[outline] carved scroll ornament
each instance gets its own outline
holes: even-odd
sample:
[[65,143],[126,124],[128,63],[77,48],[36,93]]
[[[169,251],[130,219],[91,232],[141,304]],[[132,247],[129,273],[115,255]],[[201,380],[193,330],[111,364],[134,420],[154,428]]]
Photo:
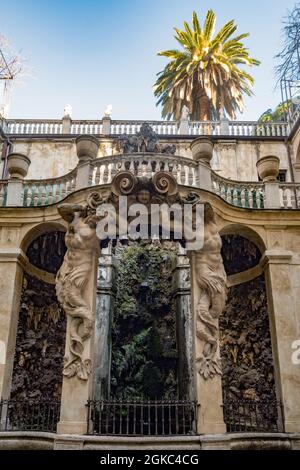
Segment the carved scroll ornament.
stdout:
[[63,374],[68,377],[72,377],[76,376],[80,379],[87,380],[91,370],[91,361],[89,357],[85,358],[84,351],[86,342],[91,336],[93,330],[94,320],[94,316],[90,306],[84,299],[84,292],[91,274],[91,268],[95,254],[98,254],[98,240],[96,236],[96,221],[94,215],[89,213],[87,209],[80,205],[63,204],[58,209],[62,217],[70,223],[65,238],[67,250],[63,263],[57,275],[56,282],[56,289],[57,297],[63,308],[68,318],[69,322],[68,332],[69,336],[68,340],[69,350],[66,354],[63,371]]
[[219,350],[219,318],[224,310],[227,296],[226,275],[221,254],[221,248],[222,244],[211,206],[206,203],[205,208],[204,244],[201,251],[193,253],[195,258],[196,294],[197,301],[195,315],[196,313],[196,332],[197,350],[201,352],[196,356],[196,364],[198,373],[204,377],[204,379],[212,378],[217,374],[221,375],[221,366]]

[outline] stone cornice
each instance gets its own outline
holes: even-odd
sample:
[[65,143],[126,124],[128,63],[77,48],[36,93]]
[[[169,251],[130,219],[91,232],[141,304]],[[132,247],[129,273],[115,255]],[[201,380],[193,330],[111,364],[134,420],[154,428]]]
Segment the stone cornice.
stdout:
[[291,264],[293,256],[293,252],[286,250],[279,250],[275,249],[277,250],[267,250],[264,254],[261,261],[261,264],[264,270],[267,265],[274,264],[282,265]]

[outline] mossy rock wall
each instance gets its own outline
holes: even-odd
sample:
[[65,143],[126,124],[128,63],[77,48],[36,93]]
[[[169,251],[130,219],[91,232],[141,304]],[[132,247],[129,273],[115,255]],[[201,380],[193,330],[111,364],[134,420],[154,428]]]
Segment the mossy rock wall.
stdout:
[[176,317],[173,296],[172,275],[176,254],[159,246],[151,245],[141,246],[137,245],[126,248],[121,256],[117,270],[116,279],[116,296],[112,332],[112,374],[111,391],[113,396],[120,398],[159,399],[177,397],[177,367],[178,357],[176,341]]

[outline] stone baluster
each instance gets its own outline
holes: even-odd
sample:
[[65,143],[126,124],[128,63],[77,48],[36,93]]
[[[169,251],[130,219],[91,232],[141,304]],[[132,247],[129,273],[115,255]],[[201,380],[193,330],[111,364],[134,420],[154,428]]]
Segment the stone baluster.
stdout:
[[109,171],[108,170],[108,164],[104,164],[103,179],[103,184],[107,184],[108,182]]
[[241,187],[241,196],[240,194],[241,202],[241,207],[246,207],[246,195],[247,189],[245,187]]
[[0,207],[2,207],[4,202],[4,185],[1,185],[0,188]]
[[30,184],[28,184],[27,187],[26,205],[28,207],[30,207],[32,203],[32,185]]
[[237,187],[233,187],[233,205],[238,206],[239,206],[239,191]]
[[66,186],[64,180],[61,185],[61,199],[64,199],[66,196]]
[[39,186],[33,186],[33,192],[34,190],[33,197],[33,203],[34,207],[37,207],[38,206],[39,198]]
[[113,162],[111,164],[111,180],[113,179],[117,172],[116,164],[117,163]]
[[185,165],[183,164],[181,164],[181,169],[180,176],[181,184],[184,185],[186,184],[186,176]]
[[41,204],[42,206],[45,205],[47,198],[46,187],[47,186],[43,185],[41,187]]
[[[48,197],[48,204],[52,204],[53,202],[53,188],[52,183],[49,188]],[[69,187],[71,190],[70,186]]]

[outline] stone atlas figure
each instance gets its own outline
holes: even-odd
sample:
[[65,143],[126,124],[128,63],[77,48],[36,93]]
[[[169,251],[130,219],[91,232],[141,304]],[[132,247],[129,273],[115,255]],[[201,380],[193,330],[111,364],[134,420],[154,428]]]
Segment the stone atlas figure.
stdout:
[[[127,196],[128,207],[132,204],[139,202],[147,206],[152,203],[159,204],[167,203],[169,206],[173,203],[196,205],[200,200],[197,194],[191,193],[185,196],[179,195],[178,186],[172,175],[161,171],[151,178],[137,177],[126,170],[116,175],[111,186],[111,192],[104,197],[98,192],[94,192],[89,195],[86,206],[74,204],[62,204],[59,208],[60,214],[69,224],[65,239],[67,250],[63,264],[57,275],[56,284],[57,297],[69,318],[69,339],[63,374],[68,377],[76,376],[86,381],[91,371],[91,358],[84,355],[85,341],[92,336],[94,325],[94,315],[91,307],[84,297],[84,292],[90,277],[92,263],[99,254],[99,240],[96,234],[96,227],[99,220],[97,209],[101,204],[109,202],[118,210],[119,196]],[[219,331],[218,320],[225,306],[226,298],[226,276],[221,255],[221,239],[219,235],[212,208],[209,203],[204,203],[204,242],[201,250],[193,252],[196,281],[196,301],[195,310],[197,351],[196,364],[198,372],[203,376],[205,380],[221,373],[219,354]]]

